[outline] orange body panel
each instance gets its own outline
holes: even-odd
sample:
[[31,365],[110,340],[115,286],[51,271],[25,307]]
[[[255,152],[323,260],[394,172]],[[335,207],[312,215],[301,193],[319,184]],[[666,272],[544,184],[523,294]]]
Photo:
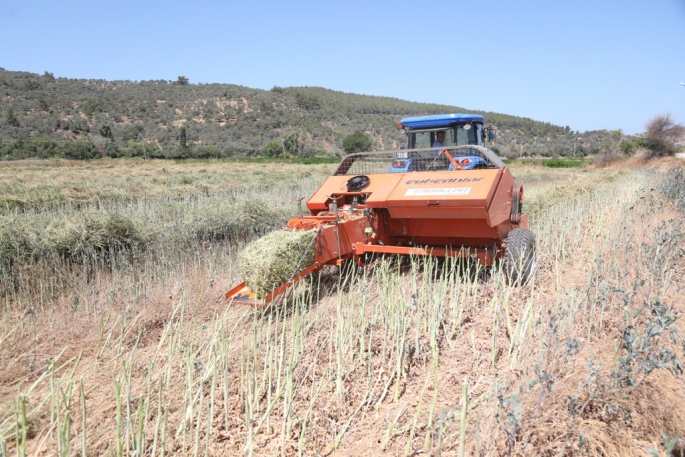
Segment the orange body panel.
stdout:
[[[368,186],[357,192],[346,192],[346,183],[351,176],[330,176],[306,204],[314,216],[325,213],[333,199],[338,197],[338,203],[343,210],[355,197],[363,197],[363,204],[358,207],[373,210],[373,216],[369,220],[369,225],[373,227],[374,236],[371,244],[403,246],[459,246],[476,247],[501,246],[501,242],[515,226],[509,222],[512,206],[512,197],[515,181],[507,167],[500,169],[458,170],[449,171],[371,174]],[[346,257],[346,249],[341,247],[340,257]],[[341,240],[351,239],[352,233],[348,232]],[[337,255],[337,243],[335,249]]]
[[[346,184],[351,176],[330,176],[306,203],[308,208],[314,216],[320,211],[327,210],[331,200],[328,196],[339,196],[343,195],[354,194],[347,191]],[[371,184],[360,193],[371,194],[367,200],[368,204],[374,201],[379,202],[383,202],[401,179],[404,174],[378,174],[372,175]]]
[[513,191],[515,185],[515,181],[508,168],[501,169],[501,177],[497,185],[492,187],[492,194],[487,208],[486,217],[487,222],[490,227],[494,227],[509,220],[511,214]]
[[393,208],[416,208],[415,212],[423,217],[431,217],[431,211],[446,208],[450,209],[451,218],[459,218],[460,208],[480,208],[482,216],[493,191],[493,183],[499,181],[501,170],[485,170],[454,171],[423,173],[406,173],[383,203],[382,207]]

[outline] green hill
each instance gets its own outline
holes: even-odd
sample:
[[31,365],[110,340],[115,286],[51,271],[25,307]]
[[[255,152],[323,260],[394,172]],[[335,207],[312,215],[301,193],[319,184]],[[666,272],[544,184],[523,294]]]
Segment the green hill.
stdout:
[[228,84],[189,84],[187,80],[115,81],[57,78],[47,72],[43,75],[0,69],[0,158],[11,159],[38,157],[94,158],[104,156],[142,156],[166,158],[244,156],[256,156],[267,142],[298,132],[299,155],[333,155],[342,149],[342,139],[358,129],[372,136],[376,150],[395,148],[405,143],[405,137],[396,129],[397,121],[406,116],[458,112],[483,113],[487,123],[496,127],[498,135],[494,148],[504,155],[516,155],[521,152],[548,155],[570,155],[575,144],[579,155],[598,149],[611,136],[608,131],[574,132],[569,128],[515,116],[456,106],[410,102],[394,98],[352,94],[315,87],[275,87],[269,91]]

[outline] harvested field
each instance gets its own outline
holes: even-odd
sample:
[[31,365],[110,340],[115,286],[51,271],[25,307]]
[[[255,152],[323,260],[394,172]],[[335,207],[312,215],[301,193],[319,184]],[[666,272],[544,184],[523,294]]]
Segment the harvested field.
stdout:
[[3,307],[0,322],[0,454],[33,455],[494,455],[663,455],[684,450],[685,413],[677,406],[685,402],[682,362],[685,357],[684,291],[685,257],[682,172],[638,169],[557,169],[517,166],[511,171],[525,186],[524,211],[529,212],[539,248],[538,269],[531,283],[519,288],[507,286],[499,269],[484,271],[471,265],[430,259],[378,260],[364,271],[330,269],[297,286],[284,300],[264,309],[227,307],[222,295],[237,282],[237,253],[248,242],[276,228],[296,211],[295,198],[311,194],[334,166],[278,165],[140,163],[114,161],[61,167],[53,164],[0,165],[0,181],[20,205],[6,197],[0,223],[0,291]]

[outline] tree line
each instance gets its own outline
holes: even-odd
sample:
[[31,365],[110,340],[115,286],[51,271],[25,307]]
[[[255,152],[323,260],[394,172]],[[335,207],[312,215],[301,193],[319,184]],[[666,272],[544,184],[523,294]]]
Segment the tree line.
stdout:
[[499,131],[495,146],[504,154],[524,151],[562,155],[601,147],[611,132],[575,132],[569,128],[525,118],[446,105],[409,102],[394,98],[350,94],[317,87],[276,87],[264,90],[229,84],[194,84],[182,75],[175,80],[119,81],[61,78],[47,71],[42,75],[0,69],[0,158],[57,157],[79,158],[110,157],[143,157],[162,158],[217,157],[273,155],[308,156],[335,155],[343,149],[343,140],[357,132],[362,132],[371,139],[373,150],[398,148],[406,139],[395,127],[402,117],[436,113],[469,112],[482,114]]

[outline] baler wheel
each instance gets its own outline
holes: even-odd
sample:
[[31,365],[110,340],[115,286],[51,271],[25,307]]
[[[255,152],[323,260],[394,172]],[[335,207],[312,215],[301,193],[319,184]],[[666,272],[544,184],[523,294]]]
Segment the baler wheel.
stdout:
[[503,265],[503,270],[508,280],[509,284],[521,285],[526,284],[532,275],[536,265],[536,247],[535,236],[531,231],[522,228],[518,228],[511,231],[507,237],[506,248]]

